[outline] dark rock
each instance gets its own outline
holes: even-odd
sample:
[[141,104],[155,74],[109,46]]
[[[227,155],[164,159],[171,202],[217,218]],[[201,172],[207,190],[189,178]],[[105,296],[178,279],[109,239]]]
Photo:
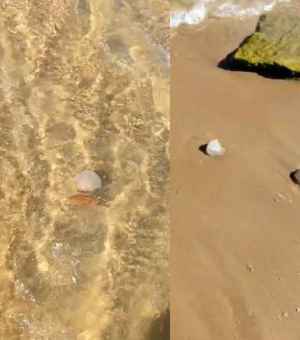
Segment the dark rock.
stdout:
[[270,78],[300,78],[300,45],[299,41],[300,33],[300,16],[289,13],[269,13],[269,14],[261,16],[258,22],[255,33],[245,39],[236,51],[227,56],[225,60],[221,61],[219,65],[221,68],[242,71],[253,71]]

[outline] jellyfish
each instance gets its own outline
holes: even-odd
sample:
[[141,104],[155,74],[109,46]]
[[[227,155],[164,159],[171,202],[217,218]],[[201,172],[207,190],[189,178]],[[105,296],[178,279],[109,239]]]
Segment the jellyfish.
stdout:
[[77,183],[77,191],[80,192],[92,192],[101,188],[102,186],[102,181],[100,177],[94,172],[89,170],[85,170],[76,175],[75,180]]
[[210,156],[214,157],[215,156],[220,156],[224,155],[225,151],[226,151],[225,148],[222,147],[218,140],[219,139],[214,139],[209,142],[206,147],[206,153]]

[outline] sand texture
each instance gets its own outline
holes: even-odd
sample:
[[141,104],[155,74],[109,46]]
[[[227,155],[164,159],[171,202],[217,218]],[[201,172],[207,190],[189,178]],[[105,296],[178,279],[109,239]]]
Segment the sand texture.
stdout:
[[[298,340],[300,336],[300,189],[289,177],[290,173],[300,166],[300,82],[269,79],[253,73],[226,71],[215,66],[250,34],[254,32],[257,22],[255,18],[248,21],[214,20],[209,21],[206,28],[193,34],[179,33],[171,42],[171,156],[171,302],[171,340]],[[226,154],[221,157],[209,157],[199,151],[198,147],[217,137],[226,149]]]

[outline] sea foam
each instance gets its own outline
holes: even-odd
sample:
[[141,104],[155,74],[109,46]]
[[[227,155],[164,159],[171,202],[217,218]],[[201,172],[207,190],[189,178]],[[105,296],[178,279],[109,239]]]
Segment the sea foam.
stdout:
[[200,1],[190,9],[186,9],[178,10],[171,12],[170,17],[170,27],[172,28],[177,27],[181,25],[197,25],[201,23],[206,17],[225,18],[236,17],[247,17],[251,16],[260,15],[267,12],[272,10],[277,3],[282,2],[289,2],[289,0],[272,0],[260,1],[250,0],[246,2],[238,0],[233,1],[227,0],[228,1],[212,0],[203,0]]

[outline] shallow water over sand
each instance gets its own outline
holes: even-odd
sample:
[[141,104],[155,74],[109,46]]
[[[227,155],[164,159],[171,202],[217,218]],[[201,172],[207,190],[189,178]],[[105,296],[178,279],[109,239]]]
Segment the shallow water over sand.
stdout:
[[[65,0],[31,0],[27,1],[2,1],[0,5],[0,158],[1,183],[0,192],[1,205],[0,220],[0,339],[71,340],[127,339],[136,340],[150,338],[161,325],[156,320],[164,319],[169,303],[169,218],[168,214],[169,190],[169,3],[158,1],[133,1],[77,0],[73,2]],[[102,195],[107,204],[97,207],[81,207],[71,205],[69,197],[75,193],[74,176],[84,169],[95,170],[103,179]]]

